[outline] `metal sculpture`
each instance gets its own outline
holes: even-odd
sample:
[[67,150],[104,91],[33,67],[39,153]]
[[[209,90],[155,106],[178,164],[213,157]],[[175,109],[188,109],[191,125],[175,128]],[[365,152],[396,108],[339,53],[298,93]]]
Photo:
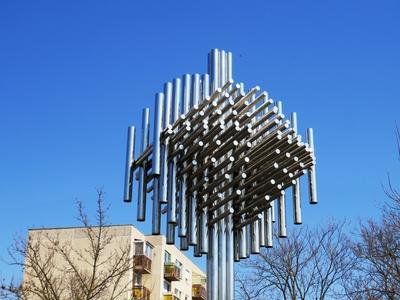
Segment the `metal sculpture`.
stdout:
[[[156,94],[152,143],[149,142],[150,132],[149,107],[143,110],[141,134],[140,154],[135,160],[135,127],[129,127],[127,144],[124,201],[131,202],[134,176],[138,182],[137,221],[145,221],[147,193],[152,192],[152,234],[161,234],[162,215],[166,213],[165,224],[167,244],[175,244],[177,234],[180,240],[180,250],[186,250],[193,245],[195,256],[207,255],[207,286],[208,300],[234,299],[234,261],[247,258],[254,253],[259,253],[261,247],[272,247],[273,235],[273,224],[277,218],[279,237],[286,237],[286,191],[292,189],[294,224],[301,224],[300,177],[308,173],[310,204],[317,204],[313,130],[308,128],[305,142],[297,131],[297,113],[292,113],[290,122],[282,115],[282,102],[273,103],[266,92],[260,92],[258,85],[245,92],[243,83],[235,84],[232,78],[232,53],[213,49],[208,57],[208,74],[185,75],[165,84],[163,92]],[[277,214],[274,210],[277,202]]]

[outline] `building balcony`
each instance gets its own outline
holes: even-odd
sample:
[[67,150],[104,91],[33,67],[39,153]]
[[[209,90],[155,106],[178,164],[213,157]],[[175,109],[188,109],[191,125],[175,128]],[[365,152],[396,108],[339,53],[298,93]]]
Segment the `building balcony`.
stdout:
[[133,287],[133,300],[150,300],[150,291],[149,289],[142,285],[138,285]]
[[164,278],[169,281],[177,281],[181,280],[181,269],[173,263],[166,263],[164,267]]
[[163,296],[163,300],[180,300],[178,297],[172,294],[166,294]]
[[207,292],[205,286],[201,284],[193,284],[192,287],[192,299],[195,300],[206,300],[207,298]]
[[141,254],[139,255],[134,255],[133,259],[134,271],[141,274],[147,274],[151,273],[151,270],[152,260],[148,257],[145,255]]

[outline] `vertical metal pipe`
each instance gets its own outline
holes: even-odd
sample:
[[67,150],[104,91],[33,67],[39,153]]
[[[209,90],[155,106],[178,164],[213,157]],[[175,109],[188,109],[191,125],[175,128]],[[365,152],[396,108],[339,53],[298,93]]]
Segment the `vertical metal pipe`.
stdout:
[[185,74],[183,77],[183,97],[182,108],[181,112],[186,115],[189,112],[191,101],[190,102],[191,96],[191,77],[189,74]]
[[154,123],[153,140],[152,163],[152,170],[154,175],[160,175],[161,167],[161,144],[160,139],[162,128],[163,109],[164,95],[163,93],[157,93],[156,96],[155,110]]
[[169,244],[175,244],[175,224],[167,223],[167,228],[166,243]]
[[220,86],[222,86],[227,82],[226,73],[227,75],[226,63],[227,59],[226,58],[226,52],[223,50],[221,50],[219,58],[220,72]]
[[279,237],[287,237],[286,222],[286,212],[285,195],[283,192],[278,199],[278,212],[279,210],[278,219],[278,233]]
[[155,110],[154,125],[153,142],[152,163],[152,170],[154,175],[153,182],[153,198],[152,221],[152,234],[156,235],[160,234],[161,227],[160,186],[160,180],[159,176],[161,171],[161,144],[160,140],[162,127],[163,107],[164,97],[164,93],[157,93],[156,96]]
[[189,221],[190,227],[189,225],[188,244],[191,245],[196,245],[197,243],[197,231],[196,233],[197,226],[196,207],[196,200],[197,202],[196,196],[197,192],[194,192],[195,195],[191,195],[189,198],[189,208],[188,206],[189,212],[188,211],[189,217]]
[[[177,157],[172,158],[169,163],[168,182],[168,203],[167,218],[167,222],[174,224],[177,222],[176,217],[176,209],[177,203],[176,194],[177,180],[176,175]],[[179,116],[181,99],[182,94],[181,93],[181,81],[179,77],[173,81],[173,103],[171,117],[171,124],[174,124],[177,120]]]
[[244,93],[245,91],[244,83],[240,83],[240,93]]
[[199,74],[194,74],[192,77],[192,100],[191,107],[193,107],[199,104],[201,95],[200,96],[201,91],[200,76]]
[[202,77],[202,100],[203,100],[210,95],[210,91],[209,74],[204,74]]
[[179,203],[179,234],[178,232],[179,237],[186,237],[187,233],[187,226],[186,222],[187,210],[187,203],[186,186],[187,188],[186,180],[186,176],[183,176],[183,177],[180,182],[180,186],[179,190],[180,194],[179,197],[180,202]]
[[181,237],[180,240],[181,244],[180,242],[180,250],[181,250],[185,251],[188,250],[188,241],[187,237]]
[[[314,165],[308,170],[309,184],[310,204],[317,204],[318,202],[317,194],[316,181],[316,174],[315,165]],[[313,152],[315,152],[314,144],[314,140],[313,129],[308,127],[307,132],[307,141],[309,145]]]
[[261,214],[261,217],[259,221],[259,246],[261,247],[265,247],[266,245],[266,241],[265,237],[266,237],[265,231],[266,225],[266,217],[265,212],[264,210]]
[[202,238],[201,239],[200,249],[201,253],[205,254],[209,252],[208,241],[208,235],[207,216],[207,207],[206,207],[201,210],[201,215],[202,223],[198,225],[201,231],[201,234],[200,234]]
[[[294,212],[293,216],[294,220],[294,224],[302,224],[301,203],[300,180],[300,178],[296,178],[295,182],[296,182],[294,186],[292,188],[293,206]],[[294,131],[294,136],[296,136],[298,131],[297,122],[297,115],[294,111],[291,115],[291,121],[292,127]]]
[[131,169],[132,165],[134,161],[135,151],[135,127],[133,126],[128,127],[127,145],[126,156],[125,175],[124,196],[124,202],[131,202],[132,200],[133,180],[133,173]]
[[225,282],[226,290],[226,299],[229,300],[234,300],[234,247],[233,226],[233,222],[232,215],[229,215],[226,219],[226,284]]
[[276,220],[275,210],[275,206],[276,200],[275,198],[272,202],[271,200],[271,219],[274,224]]
[[207,255],[207,289],[208,295],[207,299],[212,300],[219,300],[218,295],[218,287],[219,289],[218,280],[218,247],[217,228],[217,224],[214,224],[209,227],[209,251]]
[[171,115],[171,122],[172,124],[178,119],[179,115],[180,105],[182,93],[181,92],[182,87],[180,78],[176,78],[173,82],[173,98],[174,96],[173,103],[173,107]]
[[202,256],[201,247],[202,240],[203,238],[201,229],[203,225],[203,221],[202,214],[201,212],[196,212],[196,216],[195,216],[197,221],[196,236],[196,244],[194,247],[194,256],[196,257],[200,257]]
[[272,218],[272,207],[268,207],[266,211],[266,247],[270,248],[271,247],[273,246],[273,228],[272,223],[273,225]]
[[[146,178],[145,163],[139,167],[139,171],[138,175],[139,179],[138,188],[138,197],[137,218],[138,221],[144,221],[146,214]],[[144,152],[148,146],[149,142],[149,133],[150,123],[149,125],[150,112],[149,108],[144,108],[142,115],[142,126],[141,131],[142,129],[140,153]]]
[[240,245],[239,232],[236,230],[234,230],[233,233],[234,255],[234,260],[235,262],[239,262],[240,260],[240,251],[239,249]]
[[[168,191],[168,148],[169,140],[167,137],[161,146],[161,170],[160,188],[161,186],[160,193],[160,203],[167,203]],[[165,97],[164,96],[163,118],[163,122],[162,131],[170,125],[171,119],[171,115],[170,117],[171,112],[172,94],[172,82],[167,82],[164,87],[164,91]]]
[[218,296],[219,294],[218,299],[226,299],[226,237],[225,224],[224,220],[218,222]]
[[233,67],[232,56],[232,52],[228,52],[227,55],[227,79],[233,82]]
[[246,225],[246,255],[247,259],[249,256],[250,258],[252,245],[252,241],[251,237],[252,237],[250,225]]
[[252,254],[256,254],[260,253],[259,236],[259,220],[253,221],[250,225],[252,237],[250,238],[252,239],[251,252]]
[[244,226],[239,229],[239,253],[240,259],[245,259],[247,256],[247,228],[248,227]]
[[[179,190],[180,192],[179,201],[180,199],[179,210],[179,237],[187,237],[187,220],[188,216],[187,203],[188,202],[186,193],[188,180],[187,179],[187,174],[184,174],[180,180]],[[182,113],[186,115],[189,111],[190,106],[191,102],[191,77],[189,74],[185,74],[183,80],[183,92]]]
[[211,74],[210,72],[211,78],[211,92],[213,92],[217,90],[217,89],[220,85],[219,78],[220,74],[219,65],[220,67],[219,60],[219,51],[218,49],[214,49],[211,51],[210,60],[210,64]]
[[154,235],[158,235],[160,234],[161,226],[161,210],[160,212],[161,208],[159,201],[159,184],[160,184],[159,180],[160,180],[158,176],[155,176],[153,180],[154,187],[153,190],[153,199],[152,220],[152,234]]

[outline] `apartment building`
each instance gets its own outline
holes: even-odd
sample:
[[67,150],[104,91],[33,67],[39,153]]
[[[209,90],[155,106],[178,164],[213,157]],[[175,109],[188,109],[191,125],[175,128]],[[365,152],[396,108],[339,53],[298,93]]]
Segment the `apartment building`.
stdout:
[[[204,300],[207,298],[206,287],[206,275],[192,261],[173,245],[167,245],[165,237],[161,235],[157,236],[145,235],[131,225],[115,225],[107,227],[108,232],[113,238],[111,243],[108,247],[107,251],[111,252],[114,247],[118,247],[124,243],[128,243],[132,246],[130,251],[132,257],[133,269],[124,280],[129,283],[129,291],[118,296],[117,300]],[[33,241],[43,235],[56,237],[60,243],[67,243],[78,252],[87,248],[89,242],[85,233],[85,228],[81,227],[76,227],[72,228],[29,229],[29,239]],[[59,267],[62,267],[62,261],[60,258]],[[24,281],[28,280],[26,272]]]

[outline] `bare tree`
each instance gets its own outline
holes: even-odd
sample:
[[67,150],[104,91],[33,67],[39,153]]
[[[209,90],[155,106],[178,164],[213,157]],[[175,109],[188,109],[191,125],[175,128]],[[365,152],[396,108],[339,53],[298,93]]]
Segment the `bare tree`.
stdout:
[[19,284],[7,283],[3,279],[0,297],[4,299],[22,299],[60,300],[69,299],[75,300],[118,299],[123,295],[125,300],[127,293],[132,292],[132,281],[133,263],[130,243],[125,240],[120,239],[111,232],[107,222],[107,213],[109,208],[105,207],[103,190],[98,190],[97,206],[94,225],[92,225],[82,203],[78,201],[78,219],[82,226],[80,233],[83,246],[76,246],[72,240],[60,238],[58,234],[50,233],[46,230],[34,230],[26,242],[23,238],[17,238],[9,251],[12,264],[21,268],[23,272],[23,281]]
[[243,262],[241,276],[237,276],[237,295],[242,299],[323,299],[336,297],[340,298],[343,294],[341,281],[355,265],[355,261],[352,256],[349,240],[343,232],[343,224],[332,223],[327,226],[312,230],[305,228],[293,230],[286,239],[275,238],[275,246],[270,249],[263,249],[261,253]]
[[[358,241],[354,243],[354,252],[360,262],[358,270],[354,271],[354,276],[347,281],[347,290],[350,299],[400,299],[400,193],[392,184],[390,177],[388,177],[388,187],[384,189],[389,201],[385,202],[381,209],[381,220],[377,221],[370,220],[360,226],[360,237]],[[397,144],[400,158],[400,131],[396,127]]]

